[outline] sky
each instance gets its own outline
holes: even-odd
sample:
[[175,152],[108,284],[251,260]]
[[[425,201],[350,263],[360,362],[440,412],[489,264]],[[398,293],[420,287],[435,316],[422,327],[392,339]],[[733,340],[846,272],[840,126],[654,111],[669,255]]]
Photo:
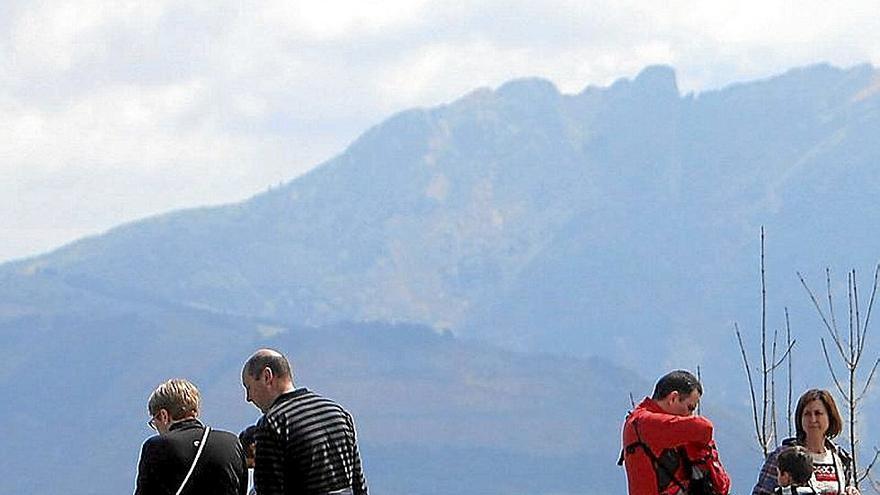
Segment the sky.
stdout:
[[646,65],[663,64],[674,66],[682,93],[714,90],[731,83],[769,77],[795,67],[827,61],[842,68],[862,63],[880,64],[880,1],[766,1],[541,0],[430,1],[416,0],[244,2],[235,0],[139,1],[1,1],[0,10],[0,262],[39,254],[81,237],[97,234],[117,225],[175,209],[239,201],[291,179],[340,153],[362,132],[400,110],[446,104],[479,87],[496,87],[513,78],[538,76],[550,80],[565,94],[635,76]]

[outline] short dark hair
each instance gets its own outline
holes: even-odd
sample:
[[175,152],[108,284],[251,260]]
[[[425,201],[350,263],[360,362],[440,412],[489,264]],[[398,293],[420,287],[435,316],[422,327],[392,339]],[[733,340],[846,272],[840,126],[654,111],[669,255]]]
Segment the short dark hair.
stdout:
[[701,396],[704,392],[701,384],[693,374],[685,370],[674,370],[661,377],[655,386],[652,398],[654,400],[661,400],[668,396],[671,392],[676,391],[683,395],[688,396],[696,389]]
[[825,436],[830,439],[836,437],[842,430],[842,419],[832,395],[827,390],[819,389],[810,389],[803,394],[798,401],[794,417],[796,429],[796,436],[800,441],[804,441],[806,437],[806,433],[803,427],[802,422],[803,411],[809,403],[815,400],[821,401],[825,407],[828,416],[829,426]]
[[255,440],[256,434],[258,427],[255,425],[250,425],[239,433],[239,439],[246,452],[248,447],[255,444]]
[[289,362],[283,354],[277,351],[271,350],[267,352],[259,351],[248,359],[244,367],[245,372],[253,378],[257,378],[262,371],[268,367],[276,377],[287,377],[293,379],[291,368]]
[[784,449],[777,457],[777,465],[780,473],[787,473],[791,476],[793,484],[799,486],[807,485],[811,478],[813,471],[813,463],[812,456],[808,453],[806,449],[800,446],[793,446]]

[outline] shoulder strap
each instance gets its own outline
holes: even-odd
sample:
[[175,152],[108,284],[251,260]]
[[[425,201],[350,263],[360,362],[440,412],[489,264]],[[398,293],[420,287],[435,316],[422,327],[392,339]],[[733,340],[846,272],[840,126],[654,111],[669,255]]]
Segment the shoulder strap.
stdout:
[[854,485],[854,477],[855,475],[852,470],[852,457],[846,450],[837,444],[831,443],[835,457],[839,458],[844,472],[845,484],[844,486]]
[[682,493],[688,493],[687,489],[664,464],[660,462],[658,457],[653,452],[649,446],[642,440],[638,427],[638,420],[634,420],[632,424],[638,440],[625,447],[621,454],[619,465],[623,463],[624,453],[631,454],[634,452],[636,447],[641,447],[642,449],[648,457],[654,467],[655,473],[655,477],[659,467],[668,478],[680,488]]
[[177,491],[175,495],[180,495],[187,483],[191,476],[203,450],[210,430],[210,426],[206,426],[194,459],[185,477]]

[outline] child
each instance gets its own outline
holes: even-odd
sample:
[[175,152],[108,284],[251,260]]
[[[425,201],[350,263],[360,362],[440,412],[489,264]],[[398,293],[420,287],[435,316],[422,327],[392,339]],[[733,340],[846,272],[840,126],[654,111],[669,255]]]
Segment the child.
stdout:
[[812,458],[808,452],[801,446],[794,446],[784,450],[777,456],[777,487],[773,493],[777,495],[788,495],[803,494],[816,495],[815,491],[812,487],[810,481],[813,474],[813,463]]
[[249,477],[248,490],[248,495],[255,495],[256,493],[253,478],[253,470],[255,462],[255,457],[256,445],[255,438],[257,427],[256,425],[251,425],[244,430],[239,434],[239,438],[245,453]]

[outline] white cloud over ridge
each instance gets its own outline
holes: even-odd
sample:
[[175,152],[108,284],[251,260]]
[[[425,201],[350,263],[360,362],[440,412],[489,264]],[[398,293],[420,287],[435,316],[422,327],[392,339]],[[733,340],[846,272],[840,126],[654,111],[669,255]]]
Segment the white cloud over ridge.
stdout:
[[117,224],[170,209],[239,200],[299,174],[339,152],[362,131],[395,112],[411,107],[444,104],[480,86],[495,87],[514,77],[537,76],[552,80],[563,92],[577,92],[589,85],[606,85],[621,77],[631,77],[647,64],[663,63],[675,66],[683,92],[711,89],[736,81],[765,77],[796,66],[826,61],[842,66],[880,61],[880,21],[874,1],[803,2],[704,2],[673,0],[669,2],[589,0],[446,2],[382,0],[376,2],[195,0],[190,2],[8,1],[0,10],[0,176],[0,212],[0,261],[38,253],[87,233],[96,233]]

